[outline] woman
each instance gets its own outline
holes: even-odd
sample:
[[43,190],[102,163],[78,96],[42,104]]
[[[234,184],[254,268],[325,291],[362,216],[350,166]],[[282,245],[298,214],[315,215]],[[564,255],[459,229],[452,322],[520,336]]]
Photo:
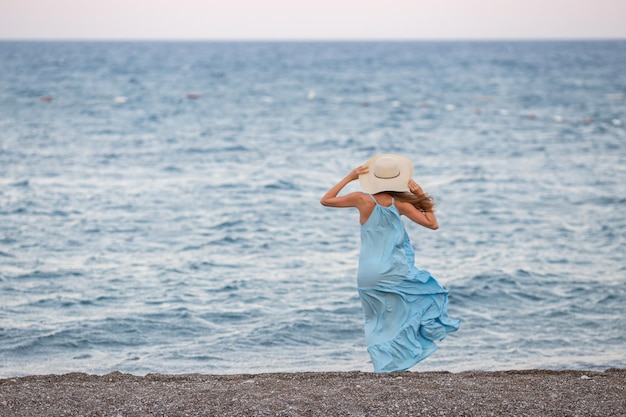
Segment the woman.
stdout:
[[[406,158],[400,155],[382,154],[372,158],[363,165],[354,169],[322,197],[321,205],[332,207],[355,207],[359,210],[361,227],[361,248],[357,278],[358,289],[365,316],[365,332],[368,349],[375,372],[392,372],[406,370],[427,357],[437,349],[434,340],[442,340],[447,333],[458,329],[461,321],[450,319],[447,314],[447,291],[427,271],[417,269],[414,265],[414,252],[400,216],[404,215],[417,224],[434,230],[438,228],[432,200],[412,178],[413,164]],[[357,192],[339,196],[339,192],[348,184],[358,178],[365,193]]]

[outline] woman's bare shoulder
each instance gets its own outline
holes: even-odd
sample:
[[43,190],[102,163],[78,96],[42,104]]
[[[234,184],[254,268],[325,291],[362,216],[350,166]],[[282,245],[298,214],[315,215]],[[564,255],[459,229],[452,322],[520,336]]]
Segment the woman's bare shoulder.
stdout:
[[419,211],[411,202],[403,201],[396,199],[395,198],[394,204],[395,204],[398,211],[401,215],[403,215],[407,216],[416,212]]
[[400,211],[401,209],[404,210],[408,207],[415,207],[409,202],[403,201],[398,199],[394,199],[394,203],[397,209]]

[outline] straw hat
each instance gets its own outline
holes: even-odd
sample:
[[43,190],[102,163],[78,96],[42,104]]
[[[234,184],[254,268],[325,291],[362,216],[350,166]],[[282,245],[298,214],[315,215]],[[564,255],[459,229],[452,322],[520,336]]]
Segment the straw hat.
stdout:
[[401,155],[389,154],[379,154],[368,160],[364,165],[369,168],[369,173],[358,176],[361,187],[366,193],[374,194],[385,191],[409,191],[408,184],[413,174],[413,164],[409,159]]

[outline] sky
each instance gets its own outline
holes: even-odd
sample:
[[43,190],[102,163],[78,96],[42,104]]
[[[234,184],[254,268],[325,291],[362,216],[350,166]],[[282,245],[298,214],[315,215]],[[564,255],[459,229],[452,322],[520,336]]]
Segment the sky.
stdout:
[[187,40],[415,40],[498,39],[589,39],[626,38],[626,0],[420,0],[56,0],[0,0],[0,39],[20,39]]

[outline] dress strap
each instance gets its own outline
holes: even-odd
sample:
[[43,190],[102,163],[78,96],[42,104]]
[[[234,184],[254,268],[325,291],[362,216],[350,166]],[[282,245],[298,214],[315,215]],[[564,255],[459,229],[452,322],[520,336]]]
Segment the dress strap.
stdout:
[[[373,195],[368,193],[368,194],[375,203],[376,205],[380,205],[380,204],[375,198]],[[385,207],[390,207],[394,206],[395,200],[393,196],[392,197],[391,205],[389,206],[382,206]]]
[[377,205],[379,204],[377,200],[375,199],[373,195],[368,193],[368,194],[375,203]]

